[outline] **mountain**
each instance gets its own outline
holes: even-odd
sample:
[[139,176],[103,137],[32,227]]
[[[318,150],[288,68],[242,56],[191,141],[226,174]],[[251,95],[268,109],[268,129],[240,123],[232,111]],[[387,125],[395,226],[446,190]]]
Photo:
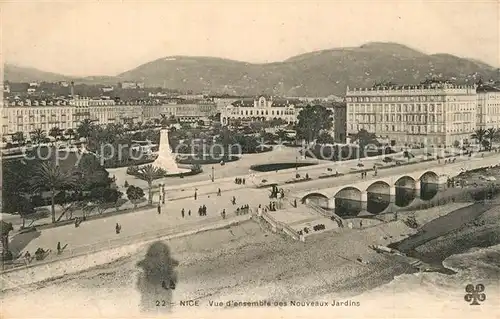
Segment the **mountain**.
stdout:
[[54,73],[42,71],[34,68],[22,67],[6,63],[4,66],[4,80],[7,80],[11,82],[19,82],[44,81],[48,82],[67,81],[72,79],[72,77]]
[[429,55],[399,44],[374,42],[357,47],[317,51],[292,57],[282,62],[262,64],[254,64],[218,58],[178,56],[163,58],[145,64],[119,75],[120,80],[135,80],[144,79],[146,86],[163,86],[183,90],[204,91],[239,94],[258,94],[262,93],[291,96],[312,96],[345,95],[346,86],[355,87],[370,87],[376,82],[388,81],[403,84],[416,84],[430,76],[436,76],[444,78],[456,78],[459,83],[469,79],[472,84],[474,74],[480,75],[485,79],[497,79],[498,75],[497,69],[479,61],[466,59],[447,54],[439,54]]
[[[344,95],[347,86],[354,87],[369,87],[378,82],[388,81],[400,84],[416,84],[430,76],[446,78],[455,78],[457,82],[474,81],[474,76],[480,76],[484,79],[498,79],[498,70],[480,61],[462,58],[447,54],[437,54],[429,55],[400,44],[373,42],[358,47],[342,48],[312,52],[295,56],[281,62],[257,64],[211,57],[170,56],[152,61],[114,77],[78,79],[74,82],[105,82],[136,81],[145,82],[145,86],[162,87],[186,91],[236,94],[240,95],[267,94],[290,96],[315,96]],[[7,73],[6,79],[10,79]]]

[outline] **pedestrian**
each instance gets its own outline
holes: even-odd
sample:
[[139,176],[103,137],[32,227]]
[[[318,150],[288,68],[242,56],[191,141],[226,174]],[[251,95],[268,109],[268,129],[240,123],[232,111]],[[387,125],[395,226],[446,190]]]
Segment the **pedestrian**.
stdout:
[[60,254],[61,252],[61,244],[59,241],[57,244],[57,253]]
[[119,234],[121,230],[121,226],[117,223],[116,222],[115,230],[116,234]]
[[224,220],[226,216],[226,212],[224,208],[222,212],[221,215],[222,213],[222,217]]
[[30,251],[26,251],[25,255],[24,256],[25,260],[26,258],[27,263],[31,263],[32,260],[31,255],[29,252]]
[[222,189],[218,188],[217,196],[221,196],[221,190]]
[[200,216],[202,216],[202,206],[200,206],[198,210],[199,217]]
[[237,216],[240,215],[240,210],[239,206],[236,210],[236,214]]
[[197,200],[197,193],[195,190],[194,195],[194,200]]
[[160,204],[158,204],[157,209],[158,214],[161,214],[161,208]]
[[203,216],[206,216],[207,212],[207,208],[204,204],[202,207]]
[[245,185],[245,178],[242,179],[242,184]]
[[185,212],[184,208],[182,208],[181,213],[182,218],[186,217],[185,216]]
[[188,216],[191,216],[191,210],[189,208],[188,212]]
[[359,224],[361,229],[363,226],[362,220],[360,220]]
[[298,200],[294,199],[294,207],[297,208],[297,201]]

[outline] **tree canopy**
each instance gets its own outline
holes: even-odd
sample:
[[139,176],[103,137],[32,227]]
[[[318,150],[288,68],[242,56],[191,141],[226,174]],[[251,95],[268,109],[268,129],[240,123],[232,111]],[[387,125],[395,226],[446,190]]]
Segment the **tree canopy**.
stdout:
[[332,120],[333,112],[321,105],[315,105],[313,106],[308,106],[300,111],[298,115],[298,122],[296,125],[297,136],[301,139],[311,142],[315,140],[319,135],[322,130],[330,130],[333,125],[333,118]]

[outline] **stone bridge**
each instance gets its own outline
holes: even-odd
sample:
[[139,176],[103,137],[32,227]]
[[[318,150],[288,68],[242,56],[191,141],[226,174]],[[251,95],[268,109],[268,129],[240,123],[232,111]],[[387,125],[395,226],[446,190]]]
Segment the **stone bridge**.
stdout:
[[294,194],[294,197],[306,203],[314,198],[315,203],[319,206],[330,209],[335,209],[335,199],[343,199],[361,202],[362,210],[366,210],[366,206],[368,201],[368,195],[381,195],[390,198],[390,203],[394,203],[396,192],[396,188],[403,188],[412,189],[419,193],[422,184],[429,184],[442,185],[446,184],[447,180],[458,175],[465,170],[471,170],[499,164],[499,156],[494,156],[481,159],[476,158],[468,161],[461,161],[444,165],[437,166],[435,162],[430,162],[428,168],[411,170],[411,165],[408,165],[408,172],[381,177],[374,177],[372,172],[368,172],[368,177],[364,180],[360,180],[342,185],[316,190],[305,191]]

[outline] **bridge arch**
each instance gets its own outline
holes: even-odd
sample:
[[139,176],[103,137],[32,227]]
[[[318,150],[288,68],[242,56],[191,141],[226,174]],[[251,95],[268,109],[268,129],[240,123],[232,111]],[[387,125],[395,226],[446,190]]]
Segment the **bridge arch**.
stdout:
[[367,193],[380,194],[390,194],[390,191],[391,185],[384,181],[376,181],[367,187],[366,191]]
[[361,198],[362,191],[356,187],[352,186],[348,186],[348,187],[343,188],[337,192],[334,196],[337,199],[344,199],[357,201],[361,201],[362,197]]
[[419,181],[423,183],[430,184],[438,184],[439,182],[439,176],[433,171],[426,171],[426,172],[422,174],[419,178]]
[[391,202],[391,188],[392,186],[388,183],[384,181],[376,181],[369,186],[368,186],[366,190],[367,196],[366,201],[367,199],[367,203],[366,209],[369,213],[376,214],[382,213],[384,211],[388,208]]
[[329,207],[329,198],[325,194],[318,192],[311,192],[301,198],[301,203],[305,204],[310,203],[316,204],[317,205],[323,208],[328,209]]
[[421,190],[420,192],[421,184],[421,180],[415,180],[412,176],[404,175],[399,178],[395,183],[395,205],[398,207],[406,207],[412,204],[416,198],[421,196]]
[[402,176],[395,182],[394,186],[398,188],[415,189],[416,184],[417,182],[420,183],[420,180],[417,181],[412,177],[408,175],[403,175],[405,176]]
[[358,188],[351,186],[343,188],[336,193],[334,197],[335,206],[335,210],[336,214],[342,217],[355,217],[361,212],[362,208],[361,202],[362,200],[362,191]]

